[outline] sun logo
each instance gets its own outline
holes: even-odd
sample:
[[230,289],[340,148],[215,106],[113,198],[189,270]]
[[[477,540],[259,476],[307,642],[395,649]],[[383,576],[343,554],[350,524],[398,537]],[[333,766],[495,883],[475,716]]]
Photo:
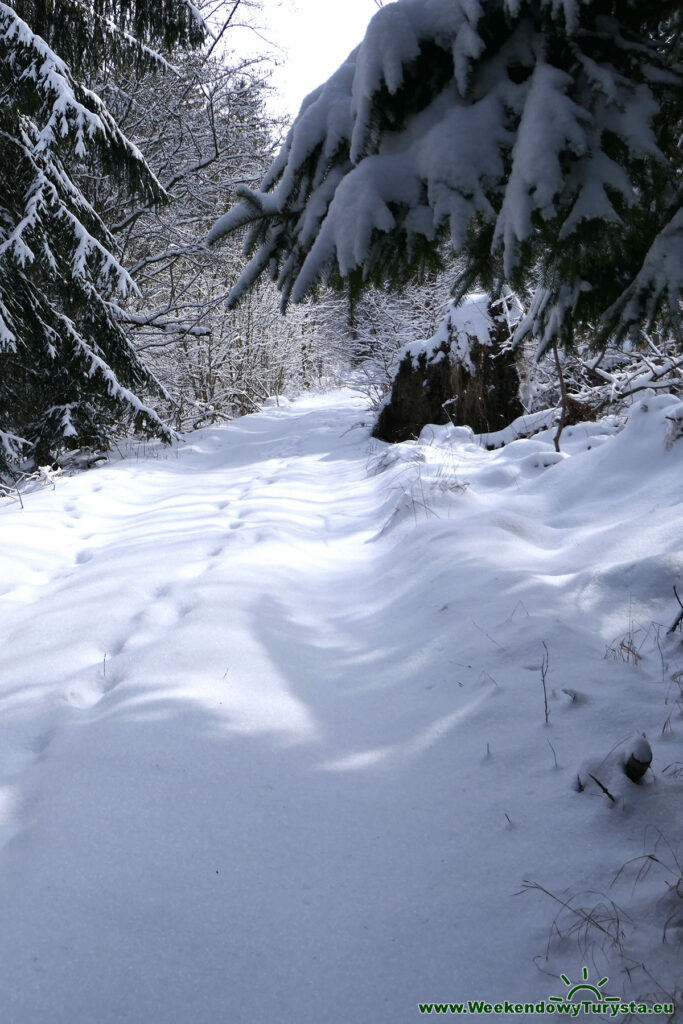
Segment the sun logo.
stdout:
[[557,996],[553,996],[549,997],[549,1001],[561,1003],[571,1001],[577,992],[582,992],[591,993],[595,996],[602,1002],[619,1002],[618,997],[603,996],[600,990],[608,981],[608,976],[603,977],[596,985],[588,983],[588,969],[584,966],[582,969],[582,981],[578,984],[573,984],[570,980],[564,973],[560,975],[561,979],[570,990],[563,999]]

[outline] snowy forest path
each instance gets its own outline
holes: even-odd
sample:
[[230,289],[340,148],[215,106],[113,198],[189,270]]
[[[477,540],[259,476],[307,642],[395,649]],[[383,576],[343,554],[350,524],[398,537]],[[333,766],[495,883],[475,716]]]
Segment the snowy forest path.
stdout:
[[[582,429],[576,435],[577,458],[549,459],[553,442],[535,439],[490,454],[462,431],[444,443],[388,447],[371,441],[367,410],[356,394],[344,392],[305,398],[190,435],[173,451],[158,449],[64,480],[0,511],[0,991],[9,1024],[119,1024],[123,1020],[189,1024],[408,1022],[418,1017],[418,1001],[460,998],[541,999],[550,985],[532,959],[547,941],[548,919],[533,900],[514,895],[525,877],[577,892],[587,881],[607,887],[617,866],[642,850],[643,827],[671,815],[666,782],[643,791],[645,810],[615,821],[602,792],[576,794],[575,780],[586,749],[603,755],[635,725],[656,735],[669,712],[630,665],[604,659],[605,639],[631,611],[634,590],[651,616],[680,557],[671,528],[679,453],[663,444],[671,409],[662,398],[649,423],[598,444]],[[540,671],[545,642],[550,654],[550,727],[545,721]],[[652,469],[640,491],[620,487],[635,458]],[[638,527],[646,514],[655,556],[642,549]],[[582,843],[567,842],[567,809],[581,828]],[[616,759],[608,785],[621,785]]]
[[[268,640],[277,617],[304,648],[313,627],[324,641],[329,628],[320,610],[331,590],[340,608],[348,607],[348,589],[339,583],[352,572],[353,560],[369,561],[362,547],[372,532],[372,495],[362,466],[344,458],[343,440],[338,456],[328,451],[328,441],[357,427],[363,410],[351,406],[338,422],[337,412],[309,410],[282,437],[281,416],[292,416],[288,410],[271,409],[271,417],[245,418],[234,425],[228,446],[221,431],[207,431],[189,445],[190,473],[167,457],[119,479],[118,466],[77,480],[61,480],[52,495],[41,495],[52,507],[49,525],[33,520],[31,507],[22,519],[3,563],[3,630],[5,665],[14,682],[0,700],[16,739],[16,717],[27,721],[18,750],[4,743],[0,774],[13,777],[44,754],[46,734],[52,739],[68,709],[89,710],[105,698],[115,703],[139,689],[148,705],[168,694],[178,676],[189,679],[197,700],[203,686],[236,731],[269,730],[295,738],[300,709],[278,686],[268,653]],[[378,585],[371,572],[356,574],[352,587]],[[105,597],[108,614],[103,619],[101,597]],[[203,641],[197,650],[198,618]],[[164,672],[164,664],[173,662],[175,671]],[[186,675],[176,667],[183,662],[188,666]],[[329,587],[328,573],[338,585]]]
[[[338,403],[314,398],[191,436],[178,454],[112,464],[30,497],[3,554],[0,762],[2,901],[8,932],[26,936],[8,954],[0,971],[11,1019],[73,1023],[86,1015],[104,1024],[130,1012],[136,1019],[214,1022],[226,1012],[234,1021],[353,1019],[355,1000],[370,1001],[379,981],[364,967],[384,940],[385,913],[397,914],[396,935],[418,930],[400,954],[402,999],[415,1002],[415,974],[436,969],[423,937],[431,913],[398,895],[416,868],[410,820],[421,799],[422,782],[396,792],[390,772],[438,742],[491,691],[489,684],[423,708],[419,697],[437,681],[419,674],[444,647],[433,637],[416,651],[408,581],[381,529],[395,512],[396,494],[368,470],[370,453],[364,403],[347,392]],[[135,971],[141,952],[138,922],[159,920],[157,989],[165,1006],[140,1010],[150,996]],[[340,1010],[306,987],[308,964],[317,959]],[[46,975],[27,1002],[21,963],[30,948]],[[293,1004],[281,1010],[279,991],[289,975],[303,979]],[[261,991],[264,1010],[240,1009],[239,999]],[[186,978],[199,942],[205,962],[193,981]],[[170,912],[175,950],[168,961],[162,954]],[[179,920],[193,916],[200,933],[177,934]],[[37,896],[30,905],[17,897],[27,876]],[[438,903],[427,865],[424,885]],[[370,787],[363,774],[368,770],[380,772]],[[399,978],[387,960],[392,986]]]

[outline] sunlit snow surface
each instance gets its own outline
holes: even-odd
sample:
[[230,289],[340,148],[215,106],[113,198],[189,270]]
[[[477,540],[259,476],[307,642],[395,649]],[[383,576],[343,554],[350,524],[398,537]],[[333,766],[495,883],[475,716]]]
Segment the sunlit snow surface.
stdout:
[[[638,861],[609,886],[624,862],[657,848],[662,863],[673,863],[656,829],[681,856],[682,816],[681,635],[665,636],[677,613],[673,584],[683,593],[683,405],[670,396],[644,396],[625,423],[585,424],[566,430],[559,458],[547,433],[488,452],[463,428],[427,428],[419,441],[392,447],[370,440],[371,415],[350,391],[269,406],[262,413],[189,436],[174,450],[154,449],[30,493],[0,506],[0,988],[3,1024],[152,1024],[409,1022],[420,1018],[417,1002],[506,998],[527,1001],[565,994],[559,973],[578,979],[583,965],[611,978],[606,993],[657,996],[680,985],[681,903],[660,863],[637,881]],[[564,917],[546,958],[547,937],[560,906],[536,891],[516,896],[527,879],[588,909],[607,896],[631,915],[621,952],[595,930],[580,935]],[[637,787],[620,770],[631,740],[644,731],[654,751],[653,769]],[[546,642],[549,725],[540,677]]]

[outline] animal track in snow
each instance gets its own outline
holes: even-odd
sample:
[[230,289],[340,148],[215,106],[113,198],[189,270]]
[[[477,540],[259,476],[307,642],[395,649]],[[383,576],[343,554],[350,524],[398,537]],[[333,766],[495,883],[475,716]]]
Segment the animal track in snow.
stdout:
[[38,734],[33,740],[30,745],[30,748],[35,755],[37,759],[40,759],[51,743],[55,735],[56,730],[53,728],[49,728]]
[[64,700],[73,707],[79,710],[86,710],[96,705],[102,699],[103,693],[101,689],[88,686],[77,686],[73,685],[64,694]]
[[110,656],[115,657],[122,653],[124,651],[126,644],[126,638],[124,637],[114,643],[111,647],[110,651],[105,655],[105,659]]
[[187,597],[187,591],[182,591],[180,596],[172,596],[175,588],[168,583],[158,587],[148,605],[133,615],[129,621],[127,633],[117,641],[116,647],[112,649],[112,654],[121,654],[124,650],[141,648],[158,642],[160,637],[176,626],[196,609],[197,603],[194,599]]
[[[91,666],[81,674],[81,678],[74,680],[63,693],[63,699],[70,705],[79,710],[87,710],[95,706],[121,683],[125,677],[109,659],[106,653],[103,660],[96,665]],[[49,736],[48,743],[53,738]]]

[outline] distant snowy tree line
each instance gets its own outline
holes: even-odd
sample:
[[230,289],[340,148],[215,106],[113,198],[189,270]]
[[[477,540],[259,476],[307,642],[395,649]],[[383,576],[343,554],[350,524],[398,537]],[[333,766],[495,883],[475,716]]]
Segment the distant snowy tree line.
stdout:
[[[404,345],[432,337],[456,364],[458,344],[444,343],[455,305],[474,289],[483,289],[494,304],[511,301],[519,313],[498,336],[496,359],[520,371],[522,408],[561,401],[567,419],[567,387],[585,411],[645,385],[680,379],[683,213],[681,209],[681,12],[678,3],[633,0],[402,0],[379,8],[363,41],[331,79],[308,97],[273,162],[280,127],[266,111],[267,69],[261,60],[227,59],[222,49],[240,1],[206,7],[183,0],[16,0],[0,5],[0,471],[51,460],[64,448],[105,448],[114,432],[131,429],[160,436],[243,412],[285,386],[319,384],[338,362],[350,362],[354,380],[378,405],[390,387]],[[252,261],[240,273],[243,236]],[[278,319],[276,289],[290,312]],[[533,363],[547,348],[555,359]]]

